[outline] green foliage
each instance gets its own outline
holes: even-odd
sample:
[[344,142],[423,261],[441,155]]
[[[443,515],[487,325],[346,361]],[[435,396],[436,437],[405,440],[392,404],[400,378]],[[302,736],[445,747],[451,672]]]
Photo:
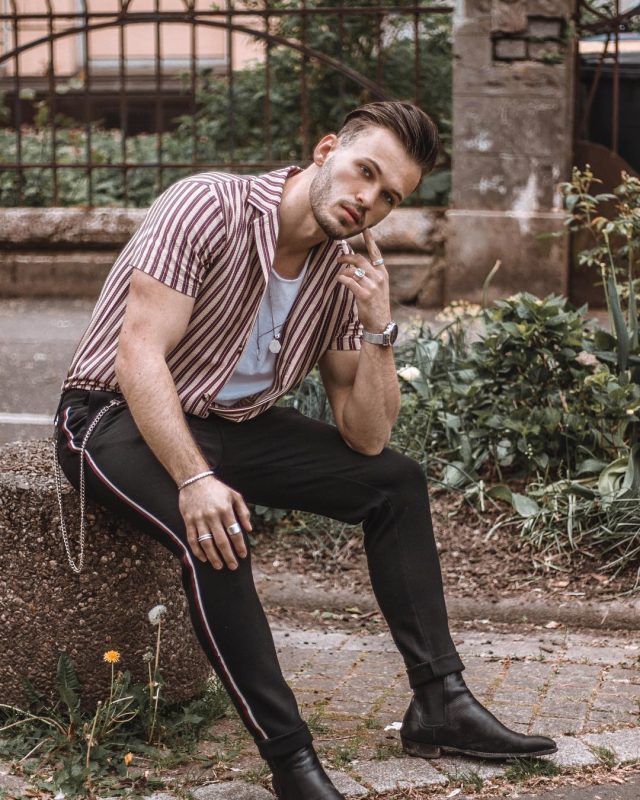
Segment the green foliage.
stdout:
[[[438,335],[426,328],[398,356],[406,365],[398,371],[403,380],[403,406],[396,433],[396,445],[418,459],[448,487],[459,488],[481,478],[486,481],[502,480],[505,474],[527,480],[541,473],[547,480],[597,470],[617,454],[640,399],[638,387],[620,381],[588,351],[592,349],[593,335],[590,323],[584,318],[585,308],[573,309],[567,300],[552,295],[542,300],[524,292],[484,310],[449,309],[453,319]],[[470,341],[469,330],[473,323],[476,340]]]
[[544,776],[551,777],[559,774],[560,770],[558,766],[551,761],[538,758],[518,758],[509,763],[505,770],[504,777],[511,782],[522,782],[538,776]]
[[[225,690],[217,680],[210,681],[191,702],[177,706],[161,702],[158,708],[147,685],[132,684],[130,672],[115,672],[112,660],[109,698],[90,709],[83,707],[82,690],[71,659],[65,652],[59,656],[55,683],[58,697],[52,700],[37,691],[28,680],[24,680],[26,709],[0,703],[0,757],[21,760],[31,759],[32,783],[42,782],[45,775],[52,775],[52,783],[45,784],[49,790],[53,787],[71,797],[94,797],[99,790],[117,793],[126,788],[138,793],[158,787],[162,782],[143,774],[130,774],[129,765],[136,759],[140,762],[153,756],[158,744],[184,750],[191,749],[204,727],[227,712],[230,704]],[[153,739],[148,738],[151,729],[154,733]]]

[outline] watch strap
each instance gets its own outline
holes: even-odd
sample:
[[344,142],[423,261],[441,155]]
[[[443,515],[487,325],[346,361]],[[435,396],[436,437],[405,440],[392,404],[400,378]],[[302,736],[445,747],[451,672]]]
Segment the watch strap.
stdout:
[[364,330],[362,336],[363,340],[373,344],[385,346],[392,346],[391,333],[396,324],[392,321],[388,323],[383,332],[375,333]]

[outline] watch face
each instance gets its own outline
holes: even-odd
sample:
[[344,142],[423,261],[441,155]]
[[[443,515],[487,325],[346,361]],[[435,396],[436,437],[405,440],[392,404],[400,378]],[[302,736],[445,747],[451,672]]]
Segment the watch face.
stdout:
[[388,328],[389,340],[391,344],[394,344],[397,338],[398,334],[398,325],[395,323],[391,323]]

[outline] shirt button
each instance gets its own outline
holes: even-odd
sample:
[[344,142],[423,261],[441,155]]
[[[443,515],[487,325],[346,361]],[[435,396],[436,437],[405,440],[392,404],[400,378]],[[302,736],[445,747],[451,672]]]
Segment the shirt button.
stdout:
[[211,397],[210,393],[206,393],[202,395],[202,399],[206,402],[210,402],[209,401]]

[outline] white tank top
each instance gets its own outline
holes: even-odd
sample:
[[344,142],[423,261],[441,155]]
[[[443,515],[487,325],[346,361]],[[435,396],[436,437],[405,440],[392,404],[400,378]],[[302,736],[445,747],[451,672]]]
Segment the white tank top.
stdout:
[[[277,355],[269,350],[269,343],[274,339],[274,333],[280,333],[298,294],[308,267],[308,256],[302,271],[296,279],[284,279],[272,268],[268,289],[263,296],[256,320],[244,350],[234,371],[215,398],[216,402],[226,405],[271,387],[275,378],[275,368]],[[258,331],[261,337],[258,342]]]

